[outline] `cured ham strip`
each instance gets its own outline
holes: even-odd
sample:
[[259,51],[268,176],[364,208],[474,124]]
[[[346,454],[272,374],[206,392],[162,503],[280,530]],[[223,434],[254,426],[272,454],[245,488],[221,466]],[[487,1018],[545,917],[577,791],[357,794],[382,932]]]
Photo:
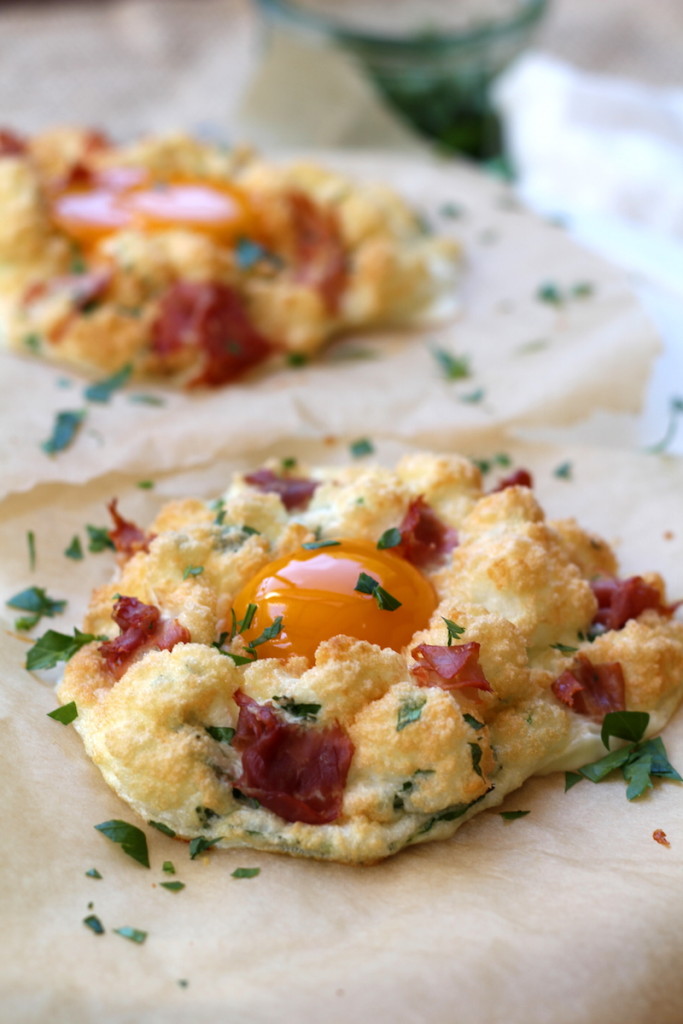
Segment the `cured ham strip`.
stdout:
[[525,469],[521,468],[501,479],[496,487],[492,489],[489,493],[496,493],[511,487],[516,486],[533,487],[533,479],[531,473]]
[[625,686],[622,668],[620,662],[593,664],[584,654],[578,654],[570,669],[565,670],[552,684],[551,689],[558,699],[577,713],[592,718],[601,719],[609,712],[625,710]]
[[240,709],[236,731],[231,745],[242,753],[242,774],[234,783],[239,790],[289,822],[302,822],[315,825],[329,823],[340,816],[347,775],[354,748],[345,731],[337,724],[324,728],[308,728],[284,721],[269,704],[261,705],[238,689],[234,694],[234,699]]
[[129,557],[141,550],[147,551],[152,537],[148,537],[145,532],[134,523],[123,518],[118,511],[118,499],[114,498],[107,506],[109,512],[114,522],[114,529],[109,531],[109,537],[114,544],[117,552]]
[[245,476],[245,482],[255,487],[263,493],[274,493],[279,495],[286,509],[290,510],[307,506],[314,492],[319,485],[317,481],[303,478],[277,476],[271,469],[263,468]]
[[659,613],[669,615],[675,610],[675,606],[671,608],[662,605],[659,591],[653,586],[646,583],[641,576],[633,576],[624,580],[608,577],[598,578],[591,583],[591,587],[598,603],[598,610],[592,624],[602,626],[607,630],[617,630],[622,628],[629,619],[635,618],[647,609],[653,609]]
[[347,258],[336,217],[333,211],[317,204],[302,192],[294,191],[288,195],[294,231],[294,245],[295,279],[316,289],[322,297],[328,310],[333,313],[338,310],[341,297],[347,282]]
[[412,501],[398,529],[401,534],[401,543],[393,550],[418,568],[427,568],[437,563],[457,545],[458,539],[456,530],[443,524],[433,510],[421,496]]
[[420,686],[436,686],[449,691],[470,687],[493,693],[490,683],[486,678],[479,663],[480,644],[476,642],[469,642],[461,645],[445,646],[421,644],[412,650],[412,656],[420,663],[411,669]]
[[213,282],[178,281],[169,288],[162,299],[158,315],[152,326],[152,349],[160,357],[170,357],[188,348],[199,351],[204,355],[203,369],[191,382],[189,386],[219,386],[238,377],[268,357],[272,349],[271,343],[256,331],[250,321],[243,301],[236,291],[224,284]]
[[0,129],[0,157],[7,156],[23,156],[27,151],[27,145],[23,138],[12,131],[7,129]]
[[121,630],[119,637],[101,644],[99,650],[114,678],[118,680],[139,656],[149,650],[172,650],[177,643],[188,643],[191,639],[189,631],[176,620],[163,619],[159,609],[155,606],[145,604],[134,597],[120,596],[114,605],[112,617]]

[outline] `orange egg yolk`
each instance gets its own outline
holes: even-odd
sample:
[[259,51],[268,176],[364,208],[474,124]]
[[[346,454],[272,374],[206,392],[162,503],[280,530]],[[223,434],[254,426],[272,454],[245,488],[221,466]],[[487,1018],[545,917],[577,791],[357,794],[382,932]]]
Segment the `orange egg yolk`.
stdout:
[[[319,643],[341,634],[397,650],[409,643],[414,633],[426,626],[437,604],[437,597],[431,582],[409,562],[387,550],[379,550],[373,543],[362,541],[344,541],[334,546],[298,550],[265,566],[242,590],[235,601],[234,610],[238,625],[244,620],[250,604],[258,607],[248,627],[240,632],[247,644],[256,640],[281,617],[282,623],[278,635],[255,647],[258,657],[286,658],[291,655],[303,655],[312,661]],[[361,572],[371,577],[390,595],[402,603],[394,611],[381,608],[375,595],[355,590]]]
[[174,228],[185,228],[204,233],[222,242],[229,242],[244,234],[253,234],[254,216],[247,195],[240,189],[227,183],[184,179],[177,179],[164,182],[151,182],[137,169],[116,168],[96,175],[87,185],[77,184],[58,194],[52,200],[52,218],[61,230],[84,245],[93,244],[112,232],[128,228],[145,231],[156,231]]

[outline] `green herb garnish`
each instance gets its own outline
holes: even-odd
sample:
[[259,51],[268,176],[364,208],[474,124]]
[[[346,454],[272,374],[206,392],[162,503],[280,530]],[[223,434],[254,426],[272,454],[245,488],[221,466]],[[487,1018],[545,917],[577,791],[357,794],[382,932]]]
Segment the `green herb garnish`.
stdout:
[[65,725],[68,725],[78,717],[78,712],[77,707],[74,701],[68,703],[55,709],[47,714],[47,716]]
[[340,545],[341,541],[323,539],[310,542],[306,542],[301,545],[302,548],[306,550],[317,550]]
[[101,873],[95,868],[91,868],[85,872],[86,877],[89,877],[95,879],[102,879]]
[[577,647],[566,645],[558,642],[550,645],[551,649],[556,650],[563,654],[570,654],[575,653],[579,650]]
[[565,792],[569,791],[572,787],[583,780],[583,776],[579,773],[571,771],[567,771],[565,774],[565,781],[564,790]]
[[27,533],[27,541],[29,561],[29,567],[31,571],[34,571],[36,566],[36,556],[35,535],[33,531],[29,530]]
[[579,769],[581,775],[596,783],[606,778],[616,769],[620,769],[627,783],[626,797],[631,801],[642,795],[648,789],[653,787],[653,777],[660,777],[683,782],[680,775],[669,762],[661,737],[647,740],[642,740],[649,721],[649,716],[646,712],[620,711],[608,713],[603,722],[601,737],[604,745],[609,749],[609,738],[614,737],[630,741],[624,747],[611,751],[604,757]]
[[205,726],[205,730],[214,740],[225,743],[229,745],[234,737],[236,730],[232,727],[225,727]]
[[73,560],[82,560],[84,556],[80,538],[75,534],[68,547],[63,552],[65,556]]
[[86,529],[88,536],[88,550],[92,553],[99,553],[105,550],[115,550],[115,545],[110,536],[110,531],[108,527],[100,527],[87,524]]
[[84,633],[75,628],[73,637],[49,629],[27,652],[25,667],[30,670],[47,669],[54,667],[59,661],[67,661],[85,645],[94,641],[105,641],[108,637]]
[[350,454],[355,458],[359,458],[373,454],[375,450],[372,442],[367,438],[360,438],[350,444],[349,447]]
[[536,293],[536,298],[540,301],[558,307],[564,304],[564,297],[560,288],[555,284],[551,282],[546,282],[539,286]]
[[35,333],[29,333],[23,337],[22,342],[25,348],[36,353],[40,351],[41,345],[41,339],[39,334]]
[[309,358],[306,354],[298,352],[289,352],[286,357],[287,365],[292,368],[300,368],[308,364]]
[[280,633],[282,629],[282,616],[278,616],[269,627],[265,628],[261,634],[255,639],[249,642],[247,646],[247,650],[251,650],[277,637]]
[[231,873],[231,877],[238,879],[257,877],[260,873],[261,868],[257,867],[252,868],[237,868]]
[[217,839],[209,839],[205,837],[196,837],[190,841],[189,847],[190,859],[194,860],[198,855],[214,846],[219,840]]
[[261,244],[246,237],[238,238],[235,248],[236,261],[239,268],[243,270],[247,270],[251,269],[261,261],[266,261],[272,265],[278,267],[282,266],[282,261],[280,257],[266,249]]
[[137,482],[136,486],[140,489],[147,490],[153,489],[155,485],[154,480],[142,480]]
[[17,629],[29,629],[36,625],[42,617],[53,617],[63,612],[67,605],[67,601],[63,599],[54,599],[49,597],[43,588],[32,586],[10,598],[6,603],[11,608],[23,611],[29,612],[30,616],[17,622]]
[[427,697],[408,697],[399,707],[397,717],[396,731],[401,731],[410,724],[420,719]]
[[646,448],[645,451],[650,454],[659,454],[665,451],[673,440],[677,432],[678,420],[678,416],[683,413],[683,397],[673,396],[669,402],[669,419],[665,433],[661,440],[655,444]]
[[553,475],[558,478],[567,480],[571,479],[573,467],[571,461],[567,461],[557,466],[553,471]]
[[149,933],[129,926],[125,926],[120,928],[114,929],[114,932],[129,940],[138,944],[144,943]]
[[396,547],[402,543],[402,535],[399,529],[395,527],[392,527],[383,532],[377,543],[377,548],[381,550],[386,549],[390,549]]
[[56,417],[51,436],[41,444],[42,450],[48,454],[53,455],[65,449],[73,442],[86,414],[85,410],[71,410],[59,412]]
[[97,935],[105,934],[105,930],[100,920],[96,915],[92,914],[83,919],[83,924],[92,930]]
[[361,593],[372,595],[375,599],[378,606],[381,610],[394,611],[403,604],[380,586],[379,582],[369,575],[361,571],[355,586],[354,590]]
[[457,380],[467,378],[471,376],[469,358],[465,356],[456,356],[441,348],[437,347],[433,347],[431,351],[433,356],[441,369],[444,377],[449,380]]
[[131,403],[152,406],[163,406],[166,404],[166,400],[160,396],[158,396],[151,394],[140,393],[128,395],[128,399]]
[[124,852],[133,859],[145,867],[150,868],[146,835],[138,827],[118,819],[113,819],[94,826],[95,828],[113,842],[119,844]]
[[447,629],[447,646],[451,647],[453,640],[456,640],[465,633],[465,628],[446,618],[442,617]]
[[163,872],[169,874],[175,874],[175,867],[171,861],[164,861],[162,867]]
[[482,748],[476,743],[469,742],[471,752],[473,769],[476,774],[481,778],[483,778],[483,774],[480,766],[482,755]]
[[133,369],[132,364],[127,364],[118,371],[101,381],[89,385],[84,391],[84,397],[90,402],[103,404],[108,403],[113,393],[122,388],[127,382],[131,376]]
[[176,836],[176,832],[171,828],[165,824],[160,822],[150,820],[146,823],[168,837],[173,838]]
[[321,708],[321,704],[317,703],[302,703],[296,702],[285,696],[273,696],[273,700],[282,710],[291,715],[307,721],[314,721]]
[[505,811],[499,812],[500,816],[506,821],[514,821],[527,815],[531,812],[527,810],[517,810],[515,811]]
[[474,729],[477,730],[484,728],[485,723],[479,722],[475,717],[468,713],[464,713],[463,717],[468,724]]
[[173,881],[165,882],[159,882],[160,886],[171,892],[177,892],[182,891],[185,887],[185,883],[178,881]]
[[183,571],[182,577],[184,581],[190,577],[196,577],[200,575],[204,572],[204,566],[187,566]]

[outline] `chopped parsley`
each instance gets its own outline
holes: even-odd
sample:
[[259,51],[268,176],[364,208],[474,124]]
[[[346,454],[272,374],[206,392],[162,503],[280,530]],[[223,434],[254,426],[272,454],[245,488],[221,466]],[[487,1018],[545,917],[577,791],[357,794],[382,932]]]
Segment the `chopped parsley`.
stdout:
[[456,640],[465,633],[465,628],[446,618],[442,617],[447,629],[447,646],[451,647],[453,640]]
[[[630,800],[638,798],[653,786],[653,778],[658,777],[679,781],[683,779],[670,763],[661,737],[647,740],[642,740],[649,721],[649,716],[646,712],[621,711],[608,713],[603,722],[601,737],[609,752],[606,756],[579,769],[580,775],[596,783],[602,781],[619,768],[627,784],[626,796]],[[609,751],[609,740],[611,736],[628,741],[626,746]],[[566,789],[570,787],[565,776]]]
[[244,237],[238,239],[235,248],[235,254],[237,265],[241,270],[249,270],[259,263],[265,261],[278,268],[282,266],[282,262],[281,258],[254,240]]
[[171,828],[165,824],[160,822],[150,820],[146,823],[168,837],[173,838],[176,836],[176,832]]
[[257,877],[260,873],[261,868],[257,867],[252,868],[237,868],[231,873],[231,877],[238,879],[241,879]]
[[402,543],[402,535],[399,529],[395,527],[392,527],[383,532],[377,543],[377,548],[381,550],[394,548]]
[[128,926],[124,926],[120,928],[114,929],[114,932],[129,940],[138,944],[144,943],[147,937],[148,933],[144,931]]
[[582,299],[588,298],[593,296],[595,289],[593,285],[590,282],[583,281],[575,283],[571,288],[570,293],[573,298]]
[[190,841],[189,847],[190,859],[194,860],[201,853],[213,847],[219,840],[217,839],[209,839],[205,837],[196,837]]
[[289,352],[286,357],[287,365],[292,368],[300,368],[308,364],[309,358],[306,354],[298,352]]
[[542,302],[559,307],[564,303],[564,297],[562,291],[555,283],[549,282],[545,282],[538,287],[536,294],[536,298]]
[[471,752],[473,769],[476,774],[481,778],[483,778],[483,773],[480,766],[482,755],[482,748],[476,743],[469,742]]
[[163,397],[152,394],[140,393],[128,395],[128,399],[131,403],[152,406],[163,406],[167,403]]
[[178,881],[164,881],[160,882],[160,886],[171,892],[177,892],[182,891],[185,887],[185,883]]
[[227,727],[205,726],[205,731],[216,741],[225,743],[229,745],[234,737],[236,730],[232,727]]
[[74,560],[82,560],[84,556],[81,541],[78,535],[74,535],[68,547],[64,551],[64,556]]
[[335,540],[327,540],[323,539],[310,542],[306,542],[301,545],[304,550],[317,550],[335,546],[339,546],[342,542]]
[[465,720],[473,729],[478,730],[484,728],[484,723],[478,721],[475,717],[468,713],[466,713],[462,716]]
[[280,633],[282,629],[282,616],[278,616],[273,622],[271,626],[265,628],[261,634],[255,639],[249,642],[246,649],[253,651],[253,649],[277,637]]
[[375,450],[372,442],[367,438],[360,438],[350,444],[349,447],[350,454],[355,458],[359,458],[373,454]]
[[41,338],[39,334],[35,333],[29,333],[23,337],[22,344],[28,349],[36,353],[40,351],[41,345]]
[[572,477],[573,467],[571,461],[566,461],[557,466],[553,471],[554,476],[560,479],[570,480]]
[[146,835],[137,827],[119,819],[113,819],[94,826],[96,830],[100,832],[113,842],[120,845],[124,853],[145,867],[150,868]]
[[110,536],[110,531],[108,527],[100,527],[87,524],[86,529],[88,536],[88,550],[92,553],[99,553],[105,550],[115,550],[115,545]]
[[49,630],[39,638],[27,653],[25,667],[30,670],[45,669],[53,668],[59,661],[67,661],[85,645],[94,641],[105,641],[108,637],[84,633],[75,628],[73,637],[53,630]]
[[89,877],[95,879],[101,880],[102,876],[100,872],[95,868],[91,868],[85,872],[86,877]]
[[410,697],[402,702],[398,709],[396,731],[401,731],[409,725],[419,720],[421,716],[423,708],[427,701],[427,697]]
[[527,815],[531,812],[527,810],[518,810],[514,811],[505,811],[499,812],[501,818],[502,818],[506,821],[514,821]]
[[83,924],[90,928],[93,933],[97,935],[101,935],[105,933],[105,929],[100,920],[96,915],[92,914],[83,919]]
[[45,441],[41,443],[42,450],[49,455],[53,455],[66,449],[74,440],[82,424],[86,414],[85,410],[68,410],[57,413],[51,436]]
[[29,616],[19,619],[15,624],[16,628],[22,630],[28,630],[34,627],[42,617],[53,617],[63,612],[67,605],[67,601],[63,599],[54,599],[49,597],[43,588],[32,586],[11,597],[6,603],[9,607],[17,610],[29,612]]
[[68,703],[55,709],[47,714],[47,716],[65,725],[67,725],[74,721],[78,716],[78,712],[77,707],[74,701]]
[[200,575],[204,572],[204,566],[187,566],[184,570],[182,576],[184,581],[190,577],[196,577]]
[[673,396],[669,402],[669,420],[664,435],[660,441],[653,445],[646,448],[646,452],[650,454],[659,454],[665,451],[671,443],[676,435],[678,424],[678,416],[683,413],[683,397],[677,396]]
[[103,404],[108,403],[112,395],[126,384],[131,376],[133,369],[132,364],[129,363],[122,367],[119,371],[100,381],[89,385],[84,391],[84,397],[90,402]]
[[155,485],[153,480],[142,480],[137,482],[136,486],[140,489],[147,490],[153,489]]
[[284,457],[281,461],[281,468],[283,472],[295,469],[298,463],[297,457],[290,456],[288,457]]
[[273,700],[282,710],[291,715],[302,719],[306,721],[314,721],[321,708],[321,704],[317,703],[304,703],[296,702],[285,696],[273,696]]
[[164,861],[162,867],[163,872],[169,874],[175,874],[175,867],[171,861]]
[[565,780],[564,791],[567,792],[575,785],[583,780],[583,777],[579,772],[567,771],[565,774]]
[[550,645],[552,649],[556,650],[563,654],[570,654],[575,653],[579,650],[577,647],[566,645],[558,642]]
[[31,571],[35,570],[36,564],[36,556],[35,535],[33,531],[29,530],[27,533],[27,542],[29,561],[29,567]]
[[382,610],[393,611],[400,607],[402,603],[390,594],[381,586],[377,580],[365,573],[361,572],[355,585],[354,590],[358,592],[374,596],[378,607]]
[[444,377],[449,380],[456,380],[468,378],[471,374],[469,358],[465,356],[457,356],[444,349],[437,347],[433,347],[431,351],[433,356],[440,368]]

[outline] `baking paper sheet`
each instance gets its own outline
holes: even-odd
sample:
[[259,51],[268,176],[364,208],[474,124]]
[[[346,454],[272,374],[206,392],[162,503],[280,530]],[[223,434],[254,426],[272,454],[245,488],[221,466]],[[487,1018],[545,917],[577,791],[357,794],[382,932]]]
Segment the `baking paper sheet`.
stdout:
[[[683,864],[682,784],[658,784],[648,796],[630,805],[620,777],[597,786],[585,781],[564,794],[562,775],[533,780],[508,798],[503,809],[531,811],[525,818],[509,822],[488,811],[463,827],[452,840],[410,849],[374,867],[354,868],[246,851],[211,851],[190,862],[187,845],[147,829],[153,868],[145,870],[92,828],[109,818],[137,819],[110,791],[84,755],[76,732],[45,716],[57,704],[48,679],[39,680],[22,669],[27,644],[5,631],[0,635],[0,759],[3,785],[2,895],[5,944],[0,1000],[7,1021],[102,1022],[180,1022],[208,1018],[241,1022],[378,1020],[401,1024],[496,1024],[599,1024],[679,1023],[683,1014],[681,869]],[[683,460],[615,451],[523,444],[484,434],[470,437],[467,455],[486,456],[504,450],[535,474],[537,495],[551,516],[573,515],[614,542],[625,574],[656,568],[666,575],[672,597],[683,597],[683,531],[680,526]],[[85,522],[104,523],[104,503],[116,493],[126,514],[144,523],[161,501],[179,494],[213,495],[223,488],[230,468],[246,464],[238,458],[157,479],[154,490],[140,491],[134,475],[106,474],[89,484],[45,484],[0,504],[3,596],[34,583],[71,602],[63,618],[47,624],[66,630],[79,620],[90,585],[109,578],[114,560],[107,554],[88,554],[82,563],[68,562],[61,550]],[[297,455],[312,462],[348,462],[348,432],[336,442],[282,443],[267,453]],[[679,714],[663,734],[672,764],[683,767],[683,715]],[[408,445],[378,439],[377,458],[390,464]],[[133,944],[112,931],[126,925],[149,932],[144,945]],[[90,912],[99,915],[107,933],[97,937],[81,923]],[[30,573],[25,538],[27,529],[35,532],[37,564]],[[258,878],[236,879],[230,875],[238,867],[260,867]],[[183,892],[170,893],[158,885],[171,877],[187,883]],[[670,849],[652,841],[657,828],[667,832]],[[559,464],[571,463],[570,480],[554,475]],[[444,430],[439,450],[452,449],[454,440]],[[163,875],[163,861],[172,860],[177,875]],[[101,881],[85,877],[92,866],[101,871]]]

